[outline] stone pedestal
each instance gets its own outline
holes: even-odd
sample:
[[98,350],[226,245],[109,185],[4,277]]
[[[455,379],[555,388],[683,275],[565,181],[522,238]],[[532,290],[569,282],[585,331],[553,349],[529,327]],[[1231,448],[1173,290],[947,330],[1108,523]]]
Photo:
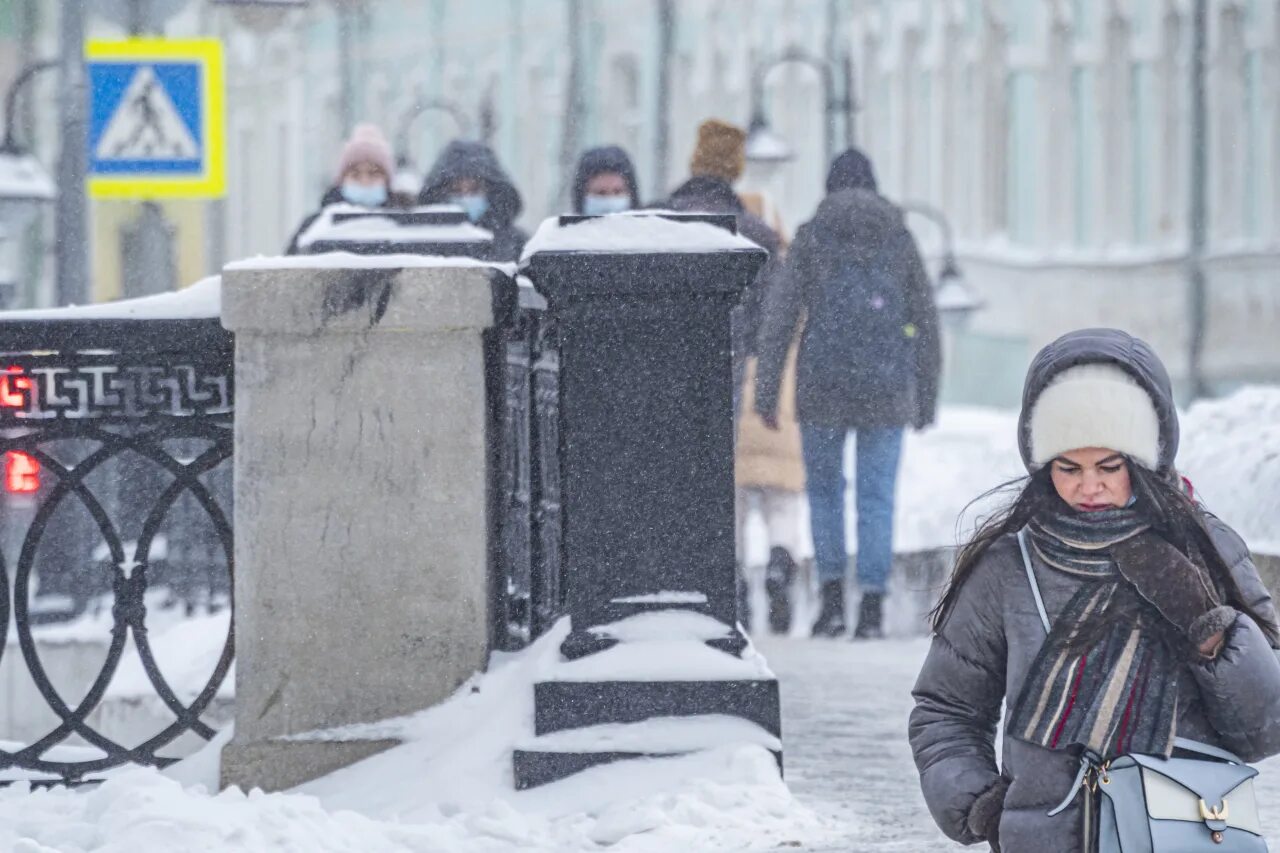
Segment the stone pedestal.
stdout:
[[393,744],[317,732],[409,714],[440,702],[486,662],[487,646],[486,414],[483,331],[492,324],[495,288],[515,288],[508,277],[484,267],[448,268],[423,266],[404,269],[230,269],[224,274],[222,322],[236,334],[235,507],[235,577],[237,697],[235,737],[222,754],[222,783],[276,790],[306,782]]
[[[734,513],[734,427],[730,313],[768,256],[762,249],[738,244],[725,235],[729,248],[692,252],[630,251],[626,252],[558,250],[534,253],[526,272],[548,301],[560,348],[560,437],[564,516],[564,564],[567,609],[574,629],[563,649],[575,658],[611,644],[588,629],[649,610],[680,607],[707,614],[732,627],[736,624]],[[726,645],[735,652],[742,645],[739,637]]]

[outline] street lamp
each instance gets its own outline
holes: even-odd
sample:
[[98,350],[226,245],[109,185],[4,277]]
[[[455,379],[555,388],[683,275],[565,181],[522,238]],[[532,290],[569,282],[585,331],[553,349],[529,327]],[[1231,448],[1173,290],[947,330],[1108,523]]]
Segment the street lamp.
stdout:
[[[764,86],[767,75],[776,67],[792,63],[807,65],[818,73],[822,81],[824,95],[825,129],[824,140],[826,161],[830,163],[834,155],[837,122],[843,117],[846,147],[853,144],[853,114],[856,106],[853,95],[853,61],[847,54],[838,62],[825,60],[812,54],[797,46],[791,46],[775,57],[757,64],[753,70],[752,85],[752,116],[746,146],[746,160],[766,164],[778,164],[794,157],[789,144],[770,129],[764,107]],[[837,93],[837,79],[842,81],[841,92]]]
[[55,200],[56,193],[53,181],[38,161],[17,141],[15,124],[17,99],[21,91],[37,73],[57,65],[57,61],[40,61],[27,66],[17,77],[6,94],[4,105],[5,130],[3,140],[0,144],[0,227],[9,234],[17,234],[35,217],[41,204]]
[[943,259],[934,291],[935,303],[944,326],[955,332],[963,331],[969,324],[974,313],[985,305],[984,301],[973,292],[966,282],[955,258],[953,235],[949,222],[943,213],[935,207],[917,202],[906,202],[899,205],[905,212],[917,214],[929,220],[939,227],[943,241]]
[[459,135],[465,137],[470,132],[470,122],[463,110],[455,103],[446,99],[426,99],[420,92],[410,106],[401,116],[396,135],[397,156],[396,161],[396,172],[392,180],[392,186],[395,191],[416,195],[423,177],[416,172],[410,153],[410,131],[415,120],[426,112],[436,111],[446,113],[452,117],[457,126]]
[[8,305],[17,289],[17,281],[13,279],[18,242],[28,225],[35,219],[42,205],[56,200],[56,188],[54,182],[38,160],[17,142],[15,124],[17,99],[20,92],[39,71],[58,66],[55,61],[40,61],[27,66],[17,77],[6,94],[4,105],[5,132],[0,145],[0,245],[6,248],[0,259],[0,302]]

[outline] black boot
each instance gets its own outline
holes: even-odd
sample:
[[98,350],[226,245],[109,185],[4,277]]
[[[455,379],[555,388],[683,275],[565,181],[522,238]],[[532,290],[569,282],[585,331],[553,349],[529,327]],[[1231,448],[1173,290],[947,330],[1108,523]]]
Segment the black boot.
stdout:
[[790,589],[797,568],[796,563],[787,549],[776,545],[771,550],[766,570],[765,587],[769,603],[769,625],[772,632],[779,634],[785,634],[789,632],[791,624],[791,612]]
[[863,594],[860,605],[858,623],[854,633],[854,639],[875,639],[884,637],[882,622],[882,612],[883,594],[876,592],[868,592]]
[[845,616],[844,581],[824,581],[821,587],[821,606],[820,613],[812,628],[812,637],[842,637],[847,631]]

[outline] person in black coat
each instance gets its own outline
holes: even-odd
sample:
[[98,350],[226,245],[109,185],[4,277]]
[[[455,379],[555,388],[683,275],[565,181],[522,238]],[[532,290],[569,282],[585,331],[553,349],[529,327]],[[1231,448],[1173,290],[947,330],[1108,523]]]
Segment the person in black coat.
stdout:
[[573,211],[580,215],[598,215],[623,212],[639,208],[640,204],[638,185],[633,164],[625,150],[617,146],[600,146],[584,152],[579,159],[575,175],[572,194]]
[[522,198],[491,149],[480,142],[456,140],[449,143],[437,159],[424,182],[418,200],[422,205],[448,203],[462,207],[474,224],[493,233],[493,240],[477,258],[481,261],[517,262],[529,236],[513,222],[522,210]]
[[319,210],[307,216],[295,232],[286,250],[286,255],[300,254],[299,240],[326,208],[334,204],[344,203],[371,208],[384,208],[390,204],[390,185],[394,168],[391,147],[378,127],[371,124],[360,124],[355,127],[350,138],[344,143],[336,169],[334,183],[322,196]]
[[812,220],[800,228],[790,250],[785,270],[765,293],[758,338],[759,358],[755,406],[767,424],[776,423],[779,390],[786,354],[802,316],[805,320],[797,364],[797,415],[800,422],[812,531],[822,595],[821,613],[814,634],[833,636],[845,633],[843,590],[847,558],[844,531],[844,446],[849,431],[857,433],[857,576],[863,596],[856,637],[881,635],[881,603],[891,566],[894,495],[903,430],[908,425],[921,429],[933,422],[941,362],[937,315],[930,281],[901,210],[878,193],[871,162],[853,148],[834,160],[827,181],[827,193]]

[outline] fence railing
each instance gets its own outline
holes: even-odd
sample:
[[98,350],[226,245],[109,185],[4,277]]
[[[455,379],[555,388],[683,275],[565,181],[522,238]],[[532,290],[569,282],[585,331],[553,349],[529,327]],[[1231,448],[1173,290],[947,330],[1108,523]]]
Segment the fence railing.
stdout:
[[[0,455],[5,465],[5,488],[0,497],[0,624],[6,632],[0,658],[16,656],[55,721],[47,732],[23,744],[0,744],[0,775],[74,784],[125,763],[164,766],[178,758],[164,750],[188,733],[210,740],[216,731],[203,719],[231,668],[234,644],[230,619],[202,622],[201,630],[225,624],[220,653],[206,679],[183,671],[181,684],[172,683],[161,668],[151,629],[157,612],[167,612],[169,624],[200,611],[230,610],[233,566],[232,496],[233,340],[216,319],[89,319],[0,321]],[[172,720],[137,743],[121,743],[90,723],[122,669],[126,654],[135,655],[155,697]],[[92,622],[106,647],[100,665],[86,683],[70,684],[42,659],[41,633]]]

